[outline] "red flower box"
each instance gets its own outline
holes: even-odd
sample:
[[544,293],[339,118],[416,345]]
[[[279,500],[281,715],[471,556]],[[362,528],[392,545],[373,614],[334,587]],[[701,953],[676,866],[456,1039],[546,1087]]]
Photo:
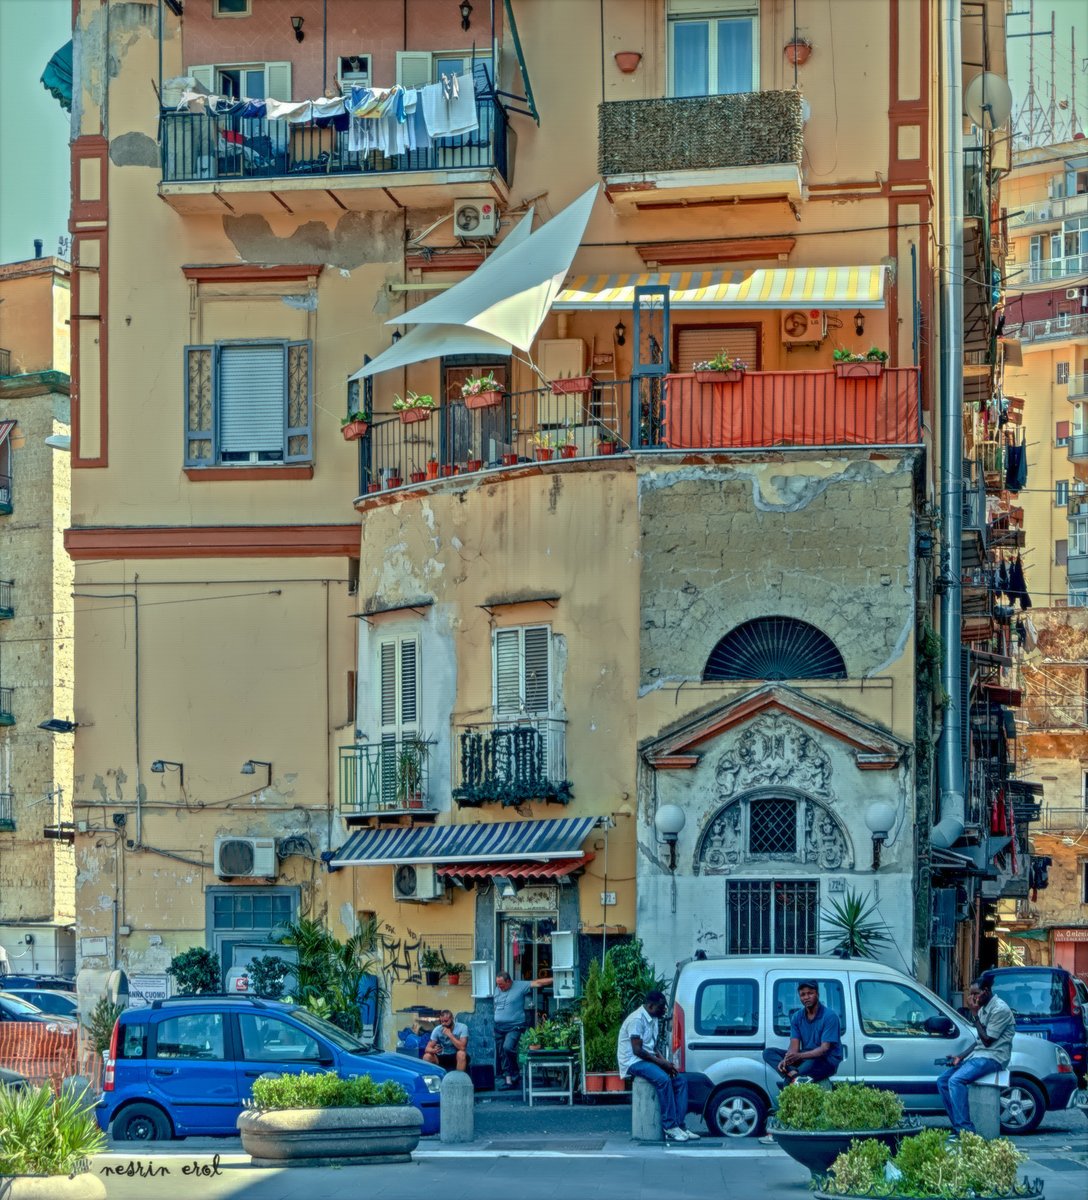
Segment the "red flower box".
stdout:
[[503,392],[496,390],[490,390],[463,397],[465,405],[469,410],[496,407],[502,404],[503,398]]
[[553,395],[581,394],[588,392],[592,389],[594,382],[592,375],[585,375],[552,381],[551,388]]
[[699,384],[729,384],[740,382],[744,376],[744,372],[740,370],[723,370],[719,371],[707,370],[697,370],[694,372],[696,380]]
[[868,360],[859,362],[839,362],[834,364],[836,377],[848,379],[876,378],[883,374],[886,365],[882,361]]
[[428,419],[434,410],[431,408],[414,408],[401,410],[399,416],[402,423],[407,424],[423,421]]
[[536,461],[541,462],[551,461],[555,452],[552,448],[537,447],[534,450],[534,457]]
[[367,432],[369,427],[369,423],[365,421],[352,421],[345,425],[341,426],[341,432],[345,441],[352,441],[361,439]]

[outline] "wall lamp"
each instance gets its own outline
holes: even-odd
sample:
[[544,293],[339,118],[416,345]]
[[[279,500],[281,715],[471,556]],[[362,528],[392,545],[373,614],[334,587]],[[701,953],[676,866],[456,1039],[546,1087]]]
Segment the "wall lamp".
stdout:
[[71,733],[79,727],[79,723],[59,718],[51,718],[38,724],[38,728],[54,733]]
[[290,18],[296,41],[300,43],[304,40],[305,35],[302,28],[305,19],[302,16],[296,15]]
[[858,310],[854,315],[854,325],[856,334],[859,336],[863,335],[865,330],[865,318],[862,311]]
[[268,786],[270,786],[272,781],[272,763],[264,760],[255,760],[251,759],[243,763],[240,773],[244,775],[254,775],[257,766],[267,767],[268,772]]
[[497,894],[500,898],[507,899],[511,899],[515,898],[518,892],[517,884],[510,877],[497,876],[494,881]]
[[867,808],[865,815],[866,824],[871,832],[873,849],[872,866],[873,871],[879,870],[882,846],[886,842],[895,823],[896,813],[894,807],[886,801],[876,801]]
[[461,0],[459,8],[461,19],[461,26],[464,31],[468,31],[470,27],[470,17],[473,10],[473,7],[469,0]]
[[404,335],[400,329],[394,329],[394,330],[391,336],[391,341],[394,346],[399,342]]
[[676,854],[678,838],[686,823],[686,816],[682,808],[677,805],[669,804],[659,807],[654,818],[654,826],[659,839],[668,849],[668,868],[670,872],[675,871],[676,867]]
[[184,788],[184,767],[182,763],[170,760],[165,760],[157,759],[152,762],[150,766],[150,772],[157,774],[164,774],[167,767],[176,768],[179,773],[179,781],[182,788]]
[[614,332],[616,344],[620,346],[624,345],[626,341],[626,327],[622,320],[619,320],[614,328]]

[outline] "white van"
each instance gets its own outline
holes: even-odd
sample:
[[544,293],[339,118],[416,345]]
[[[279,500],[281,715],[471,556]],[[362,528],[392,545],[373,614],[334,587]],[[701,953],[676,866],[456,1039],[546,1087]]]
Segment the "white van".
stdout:
[[[844,1058],[834,1079],[871,1084],[896,1091],[910,1112],[943,1113],[937,1086],[941,1060],[967,1051],[977,1040],[971,1024],[918,982],[890,967],[868,960],[802,956],[696,958],[679,963],[673,983],[671,1030],[673,1062],[682,1070],[705,1073],[715,1085],[702,1115],[713,1135],[742,1137],[760,1134],[778,1093],[779,1076],[761,1060],[765,1047],[788,1047],[791,1014],[799,1008],[798,983],[810,979],[818,982],[821,1002],[839,1014]],[[1047,1110],[1067,1107],[1077,1082],[1069,1055],[1054,1043],[1017,1033],[1014,1040],[1009,1083],[1001,1095],[1001,1132],[1018,1135],[1036,1128]]]

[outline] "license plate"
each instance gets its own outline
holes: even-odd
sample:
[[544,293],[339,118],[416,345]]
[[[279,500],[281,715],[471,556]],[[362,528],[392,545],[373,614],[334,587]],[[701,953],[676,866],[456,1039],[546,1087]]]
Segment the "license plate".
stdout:
[[1046,1034],[1041,1032],[1027,1031],[1017,1031],[1028,1037],[1046,1040]]

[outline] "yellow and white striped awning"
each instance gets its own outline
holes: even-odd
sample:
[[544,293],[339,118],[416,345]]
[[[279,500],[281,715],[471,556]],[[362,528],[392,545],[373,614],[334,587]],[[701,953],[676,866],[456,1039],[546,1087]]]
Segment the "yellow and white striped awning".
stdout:
[[612,309],[631,310],[636,286],[668,285],[671,309],[787,309],[792,308],[831,309],[849,308],[876,309],[884,307],[885,266],[859,266],[758,269],[751,270],[600,275],[572,277],[553,302],[552,309],[572,311]]

